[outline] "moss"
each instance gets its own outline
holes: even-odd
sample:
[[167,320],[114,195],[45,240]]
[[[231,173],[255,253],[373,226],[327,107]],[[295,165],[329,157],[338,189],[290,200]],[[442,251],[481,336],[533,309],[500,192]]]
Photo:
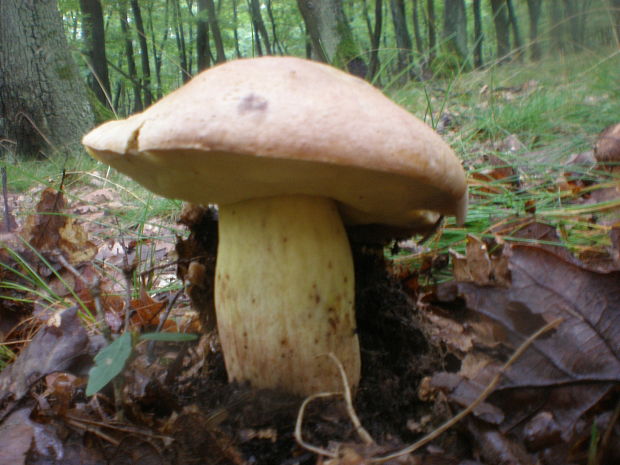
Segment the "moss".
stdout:
[[64,63],[56,67],[56,73],[58,77],[62,80],[71,80],[75,79],[75,70],[73,66],[69,63]]
[[332,64],[340,68],[345,69],[347,64],[353,59],[359,56],[359,50],[356,44],[351,30],[349,24],[345,21],[339,21],[337,27],[338,35],[340,38],[334,57],[332,59]]
[[96,125],[112,119],[116,118],[112,110],[111,110],[106,106],[102,104],[96,96],[92,89],[88,88],[88,100],[94,114]]

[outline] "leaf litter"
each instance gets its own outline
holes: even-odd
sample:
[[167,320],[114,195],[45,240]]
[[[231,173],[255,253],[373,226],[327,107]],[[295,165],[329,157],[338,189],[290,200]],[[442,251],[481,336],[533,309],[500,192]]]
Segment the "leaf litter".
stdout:
[[[468,417],[419,450],[385,463],[435,463],[612,464],[620,462],[620,281],[618,229],[611,222],[609,246],[594,260],[583,254],[576,256],[564,245],[562,230],[538,220],[534,212],[499,224],[482,239],[470,235],[464,255],[453,252],[454,280],[430,288],[420,283],[421,273],[383,261],[381,247],[353,246],[356,265],[358,321],[364,372],[355,400],[350,405],[334,398],[317,399],[305,411],[303,430],[305,440],[337,455],[319,457],[296,442],[292,431],[302,401],[281,393],[228,384],[216,336],[213,332],[212,287],[217,218],[207,210],[187,209],[183,220],[191,234],[177,241],[177,257],[172,254],[173,245],[153,237],[129,242],[101,223],[107,203],[114,208],[117,195],[101,188],[69,206],[60,192],[44,191],[35,213],[14,233],[2,235],[0,279],[3,285],[0,313],[2,343],[15,349],[16,359],[0,373],[0,463],[128,463],[249,463],[346,465],[371,463],[376,457],[400,450],[485,396]],[[151,349],[148,342],[128,342],[121,348],[131,351],[117,379],[89,398],[85,393],[89,373],[106,342],[96,324],[102,311],[115,341],[128,331],[145,332],[164,324],[167,331],[204,333],[199,341],[161,341]],[[186,283],[198,317],[183,302],[175,304],[175,319],[163,321],[171,294],[154,299],[146,291],[152,266],[167,263]],[[521,176],[498,162],[481,180],[503,183],[506,189],[518,189]],[[504,370],[505,363],[534,332],[559,318],[563,323],[538,338]],[[375,444],[371,446],[362,442],[350,420],[352,407]],[[419,271],[431,276],[435,266],[445,266],[446,260],[437,255]],[[568,188],[587,201],[587,185],[573,185]],[[137,249],[145,246],[154,252],[147,263]],[[488,398],[484,391],[495,378],[500,381]],[[505,150],[521,147],[516,140],[507,140]],[[127,286],[126,273],[140,277]]]

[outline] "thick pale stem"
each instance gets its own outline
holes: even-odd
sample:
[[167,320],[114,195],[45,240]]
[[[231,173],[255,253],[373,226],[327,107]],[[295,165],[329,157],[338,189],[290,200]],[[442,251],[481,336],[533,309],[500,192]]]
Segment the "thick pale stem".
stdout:
[[335,203],[327,198],[304,196],[288,196],[257,199],[221,206],[219,212],[219,240],[215,288],[217,323],[229,379],[242,382],[249,381],[255,388],[280,388],[296,394],[307,395],[317,392],[341,390],[341,382],[337,369],[326,354],[332,351],[342,363],[352,386],[357,386],[360,374],[360,358],[354,311],[354,270],[349,242]]

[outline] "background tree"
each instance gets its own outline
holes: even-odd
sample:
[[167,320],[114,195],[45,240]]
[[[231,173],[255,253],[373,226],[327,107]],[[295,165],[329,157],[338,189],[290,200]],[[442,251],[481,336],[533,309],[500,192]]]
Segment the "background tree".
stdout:
[[481,0],[473,0],[472,6],[473,10],[474,26],[474,66],[477,68],[481,68],[483,65],[482,47],[483,43],[482,18],[481,13]]
[[444,10],[444,22],[443,35],[445,47],[448,53],[457,59],[462,64],[467,58],[468,53],[467,40],[467,18],[464,0],[446,0]]
[[345,15],[341,0],[297,0],[298,5],[307,29],[312,46],[312,53],[314,58],[345,69],[349,63],[355,59],[359,59],[359,54],[350,25]]
[[517,16],[515,12],[514,6],[512,0],[506,0],[506,7],[508,14],[508,20],[512,30],[513,34],[513,48],[515,52],[514,55],[517,60],[522,60],[522,52],[523,44],[521,36],[520,29]]
[[5,136],[15,141],[15,150],[18,155],[49,155],[55,151],[73,150],[80,146],[80,138],[93,124],[93,114],[87,99],[86,87],[71,55],[63,29],[62,19],[55,0],[28,2],[21,0],[1,0],[0,5],[0,114],[4,118]]
[[419,4],[418,0],[412,0],[412,15],[413,29],[416,46],[417,51],[420,55],[424,55],[424,48],[421,27],[420,29],[419,10]]
[[378,73],[380,64],[379,57],[379,52],[383,23],[383,0],[375,0],[374,9],[374,27],[369,17],[367,2],[364,0],[364,5],[365,15],[370,42],[370,63],[367,77],[371,80],[374,80]]
[[144,104],[146,108],[152,104],[152,96],[150,82],[151,77],[150,72],[149,52],[147,42],[142,16],[141,9],[138,0],[131,0],[131,6],[136,27],[137,34],[140,47],[140,53],[142,72],[142,86],[144,97]]
[[496,44],[496,55],[499,62],[505,61],[508,57],[510,53],[510,25],[508,15],[507,6],[505,0],[490,0],[495,28]]
[[530,42],[529,46],[530,54],[530,58],[535,61],[540,59],[542,55],[542,51],[538,33],[538,28],[541,11],[542,0],[527,0],[529,25],[529,34]]
[[619,48],[620,46],[620,0],[609,0],[610,6],[612,10],[612,17],[614,22],[615,30],[615,39]]
[[272,55],[271,43],[261,12],[261,6],[259,0],[249,0],[249,8],[255,36],[258,55],[263,55],[261,41],[264,46],[267,55]]
[[143,110],[141,85],[137,74],[137,70],[134,58],[134,51],[132,38],[127,15],[127,9],[128,5],[126,0],[120,0],[118,7],[118,11],[124,46],[125,57],[127,61],[127,72],[126,76],[129,80],[133,89],[133,103],[132,112],[137,112]]
[[215,43],[216,49],[216,54],[215,63],[222,63],[226,61],[226,56],[221,32],[219,22],[218,15],[213,0],[206,0],[206,5],[208,16],[208,20],[211,32]]
[[410,70],[411,60],[412,43],[407,26],[404,0],[390,0],[390,7],[392,15],[394,34],[398,51],[398,61],[397,72],[400,76],[400,80],[406,80],[407,76],[406,71]]
[[84,39],[85,49],[85,53],[89,61],[89,65],[88,84],[99,102],[110,109],[111,105],[110,96],[111,92],[106,54],[104,24],[102,6],[100,0],[80,0],[80,7],[82,14],[82,31]]
[[209,67],[211,62],[211,51],[209,37],[209,27],[207,17],[207,4],[206,0],[198,0],[198,9],[197,30],[196,45],[198,70],[201,71]]

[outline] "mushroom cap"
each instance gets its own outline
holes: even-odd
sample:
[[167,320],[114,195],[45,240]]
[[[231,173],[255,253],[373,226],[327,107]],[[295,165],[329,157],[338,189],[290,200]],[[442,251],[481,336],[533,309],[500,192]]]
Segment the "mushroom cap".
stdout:
[[448,145],[428,126],[363,80],[324,64],[292,57],[263,57],[228,62],[205,71],[143,112],[122,120],[106,122],[83,137],[83,144],[94,157],[128,175],[155,193],[200,204],[227,204],[258,197],[298,194],[325,196],[337,201],[346,224],[378,224],[422,230],[436,222],[439,214],[454,214],[461,220],[466,212],[467,194],[465,175],[458,159]]
[[596,160],[601,163],[610,162],[620,162],[620,122],[609,126],[600,133],[595,144],[594,153]]

